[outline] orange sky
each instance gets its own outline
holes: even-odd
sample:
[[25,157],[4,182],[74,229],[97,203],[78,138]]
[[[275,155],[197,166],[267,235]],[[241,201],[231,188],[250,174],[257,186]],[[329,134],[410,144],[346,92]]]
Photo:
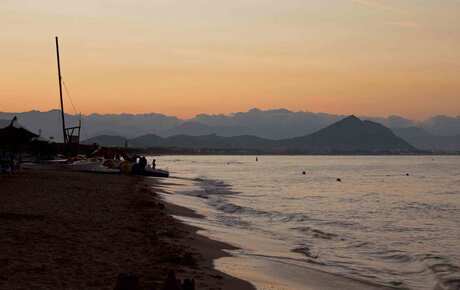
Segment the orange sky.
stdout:
[[[58,106],[54,37],[59,34],[61,41],[63,75],[78,110],[84,113],[156,112],[187,117],[200,113],[224,113],[246,110],[252,107],[315,111],[346,114],[381,115],[398,114],[418,119],[437,114],[460,115],[460,0],[431,1],[361,0],[236,0],[230,1],[208,0],[163,0],[111,1],[1,0],[0,5],[0,64],[0,111],[49,110]],[[67,99],[67,110],[72,111]]]

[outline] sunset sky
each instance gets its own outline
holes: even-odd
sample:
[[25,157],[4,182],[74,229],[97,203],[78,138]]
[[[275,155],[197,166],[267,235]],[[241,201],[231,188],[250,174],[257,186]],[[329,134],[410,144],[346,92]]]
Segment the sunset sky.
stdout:
[[[61,42],[63,76],[77,109],[83,113],[156,112],[188,118],[198,113],[226,113],[254,108],[282,108],[320,112],[384,116],[394,114],[419,119],[438,114],[460,115],[460,0],[193,0],[81,0],[77,1],[51,0],[0,0],[0,111],[48,110],[59,107],[54,36],[59,35]],[[67,109],[72,111],[67,99]]]

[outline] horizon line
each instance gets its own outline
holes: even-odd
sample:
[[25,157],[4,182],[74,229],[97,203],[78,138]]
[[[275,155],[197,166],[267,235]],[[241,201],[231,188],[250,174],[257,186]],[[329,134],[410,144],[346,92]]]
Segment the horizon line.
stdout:
[[[434,114],[429,117],[421,119],[413,119],[402,115],[394,114],[389,114],[385,116],[379,116],[365,115],[353,113],[343,114],[338,113],[318,112],[303,110],[292,110],[284,108],[261,109],[256,107],[247,109],[246,111],[237,111],[229,113],[204,113],[206,112],[195,114],[194,116],[187,118],[179,117],[175,115],[169,115],[164,113],[158,112],[132,113],[128,112],[106,113],[90,112],[92,113],[71,113],[65,112],[66,115],[73,116],[84,116],[99,115],[103,116],[114,115],[130,115],[134,116],[151,115],[161,115],[166,117],[170,117],[185,121],[193,119],[201,115],[214,116],[219,116],[232,117],[237,114],[244,113],[249,113],[252,111],[268,112],[279,111],[286,111],[290,113],[300,113],[323,114],[335,116],[344,117],[355,115],[361,118],[381,118],[388,119],[393,117],[405,119],[411,121],[423,122],[437,117],[444,117],[458,119],[460,118],[460,114],[456,115],[441,114]],[[20,114],[36,112],[41,113],[47,113],[55,111],[60,112],[61,110],[57,108],[46,110],[32,109],[27,111],[17,112],[12,112],[0,111],[0,113],[5,114]]]

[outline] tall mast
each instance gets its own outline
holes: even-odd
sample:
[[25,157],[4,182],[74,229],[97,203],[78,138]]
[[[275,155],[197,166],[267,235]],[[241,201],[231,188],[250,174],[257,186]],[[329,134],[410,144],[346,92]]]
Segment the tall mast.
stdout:
[[65,125],[65,119],[64,108],[62,90],[62,81],[60,65],[59,45],[58,41],[58,37],[56,35],[55,40],[56,46],[57,60],[58,74],[59,86],[60,100],[61,110],[62,128],[63,132],[64,144],[68,143],[67,142],[67,139]]

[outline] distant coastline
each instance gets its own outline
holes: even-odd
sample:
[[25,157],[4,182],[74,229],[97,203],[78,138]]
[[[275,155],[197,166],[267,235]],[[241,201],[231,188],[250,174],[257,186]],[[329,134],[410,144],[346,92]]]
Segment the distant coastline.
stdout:
[[225,137],[215,134],[198,136],[180,135],[165,138],[150,134],[128,140],[121,137],[106,135],[88,139],[83,143],[90,144],[98,144],[104,146],[123,145],[138,148],[166,148],[170,149],[174,148],[182,153],[186,151],[193,153],[230,153],[277,154],[281,155],[290,154],[409,154],[420,153],[421,151],[393,133],[390,129],[378,123],[360,119],[352,115],[336,122],[311,134],[299,137],[279,140],[274,140],[248,135]]
[[374,153],[364,152],[340,152],[318,153],[275,153],[240,150],[223,150],[209,149],[189,150],[181,148],[149,148],[143,149],[135,148],[131,148],[132,152],[139,153],[145,155],[198,155],[196,156],[205,155],[241,155],[258,156],[256,155],[265,156],[456,156],[460,155],[460,152],[430,152],[422,151],[414,153],[405,153],[383,152]]
[[[311,134],[328,126],[346,117],[341,115],[303,111],[292,111],[284,109],[274,109],[268,110],[252,109],[245,112],[237,112],[229,114],[200,114],[192,118],[184,119],[157,113],[137,114],[94,114],[82,115],[82,140],[87,140],[102,136],[113,136],[122,141],[107,145],[122,147],[125,140],[137,139],[142,136],[152,135],[164,138],[185,135],[196,137],[215,134],[222,137],[253,136],[259,138],[271,140],[279,140],[299,137]],[[377,117],[359,115],[360,119],[375,122],[388,128],[397,136],[420,150],[428,152],[460,152],[460,116],[434,116],[425,120],[413,120],[399,116]],[[41,136],[60,142],[62,130],[59,126],[60,114],[59,110],[45,111],[13,112],[0,112],[0,126],[6,126],[13,117],[17,116],[20,123],[34,133],[42,132]],[[66,118],[71,124],[78,121],[79,115],[65,114]],[[129,144],[130,147],[139,147],[134,144]],[[151,145],[142,147],[158,147]]]

